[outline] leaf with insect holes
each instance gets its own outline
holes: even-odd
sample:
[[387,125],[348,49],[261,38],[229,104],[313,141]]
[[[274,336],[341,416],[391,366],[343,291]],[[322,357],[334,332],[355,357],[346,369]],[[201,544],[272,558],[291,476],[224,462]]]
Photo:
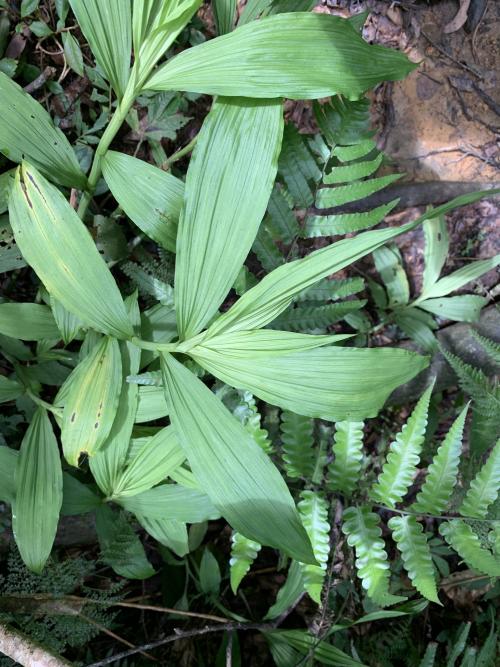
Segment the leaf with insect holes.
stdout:
[[55,127],[50,117],[44,108],[6,75],[0,71],[0,97],[2,101],[2,122],[0,126],[0,150],[9,160],[19,163],[26,159],[46,176],[55,182],[70,187],[86,188],[87,180],[79,165],[74,151],[63,133]]
[[10,218],[16,241],[24,257],[35,271],[50,294],[60,301],[63,306],[89,326],[105,333],[121,338],[132,336],[133,332],[120,292],[111,274],[84,224],[59,190],[49,183],[30,165],[24,163],[16,175],[16,183],[10,199]]
[[61,437],[64,455],[70,465],[77,466],[81,453],[87,453],[90,457],[103,445],[110,432],[116,415],[122,384],[122,365],[118,340],[108,337],[103,337],[99,344],[95,346],[88,356],[76,367],[72,374],[72,382],[64,409],[61,430]]

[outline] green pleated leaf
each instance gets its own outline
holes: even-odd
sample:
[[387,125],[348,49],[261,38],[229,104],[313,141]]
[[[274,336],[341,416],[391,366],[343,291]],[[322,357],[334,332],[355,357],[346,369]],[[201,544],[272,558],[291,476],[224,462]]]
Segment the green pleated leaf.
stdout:
[[304,589],[302,569],[302,565],[298,561],[292,560],[285,583],[280,589],[277,594],[276,602],[270,607],[264,619],[273,619],[278,617],[290,608],[298,599],[302,594]]
[[62,500],[62,472],[57,442],[45,409],[39,408],[35,413],[22,442],[15,473],[16,494],[12,510],[12,522],[14,535],[21,557],[28,568],[37,573],[41,573],[50,554],[55,537]]
[[333,491],[339,492],[345,495],[350,495],[355,489],[359,481],[359,478],[363,456],[363,432],[364,422],[340,421],[335,424],[335,431],[333,447],[334,459],[328,468],[328,487]]
[[24,393],[24,389],[22,385],[18,382],[14,380],[11,380],[0,374],[0,404],[16,399]]
[[160,245],[170,251],[175,253],[176,245],[177,225],[183,201],[184,185],[182,181],[158,168],[134,157],[114,151],[107,151],[102,164],[104,177],[113,195],[128,217],[146,234]]
[[214,315],[233,284],[253,242],[267,205],[275,178],[283,128],[281,104],[267,101],[218,100],[205,120],[191,159],[186,179],[185,202],[179,225],[175,274],[175,300],[180,338],[188,338],[199,332]]
[[392,508],[402,500],[412,482],[420,457],[421,448],[425,438],[429,404],[433,387],[433,383],[423,394],[403,428],[396,436],[390,446],[386,461],[378,478],[371,491],[371,497],[377,502]]
[[200,345],[190,350],[190,355],[205,369],[231,386],[243,387],[267,402],[304,415],[337,421],[362,419],[376,415],[390,393],[398,386],[406,382],[428,365],[427,358],[399,349],[366,349],[327,347],[279,354],[266,354],[265,344],[259,345],[259,336],[251,347],[244,344],[230,352],[212,347],[213,339],[208,339],[205,345]]
[[396,245],[392,243],[375,250],[373,256],[376,268],[385,286],[389,299],[388,306],[391,308],[397,308],[408,304],[410,296],[410,291],[408,279],[402,263],[402,257],[400,252]]
[[28,160],[48,178],[57,183],[70,187],[86,188],[87,179],[80,168],[75,153],[63,133],[53,125],[51,118],[43,107],[8,77],[0,71],[0,97],[2,101],[2,122],[0,128],[0,151],[11,161],[20,163],[24,159]]
[[352,213],[334,214],[326,216],[311,216],[306,219],[303,231],[304,237],[308,238],[325,236],[342,235],[366,229],[375,225],[382,221],[398,203],[399,199],[395,199],[387,204],[384,204],[369,211],[357,213]]
[[92,512],[101,506],[103,501],[102,497],[98,495],[87,485],[82,483],[72,476],[67,473],[63,473],[63,500],[61,510],[61,515],[66,516],[73,516]]
[[[138,385],[126,382],[128,376],[139,371],[141,356],[141,349],[125,341],[119,342],[122,366],[122,379],[120,396],[116,413],[111,430],[103,445],[89,460],[90,468],[94,477],[102,492],[107,496],[112,494],[117,479],[121,472],[126,460],[138,405],[139,389]],[[137,292],[124,299],[131,322],[138,333],[140,326],[140,313],[137,301]]]
[[15,168],[0,174],[0,214],[5,213],[8,209],[8,202],[11,190],[14,185],[15,181]]
[[454,520],[442,523],[439,530],[448,543],[470,567],[480,572],[492,577],[500,577],[500,558],[496,557],[488,550],[482,547],[478,536],[473,531],[470,525],[459,519]]
[[102,446],[109,434],[116,416],[122,383],[122,365],[118,340],[105,336],[72,373],[73,379],[64,408],[61,430],[61,437],[64,455],[69,464],[77,467],[81,453],[87,453],[90,457]]
[[170,473],[181,465],[185,459],[184,451],[180,446],[173,428],[169,425],[147,440],[136,455],[116,481],[112,493],[113,499],[136,495],[151,488],[165,479]]
[[179,521],[167,519],[152,519],[137,513],[136,517],[143,528],[155,539],[161,544],[172,550],[177,556],[182,557],[189,553],[189,543],[187,527],[185,523]]
[[427,475],[415,502],[411,507],[412,511],[439,515],[447,509],[454,487],[456,483],[462,446],[462,438],[465,421],[468,409],[468,404],[462,411],[450,428],[437,452],[428,468]]
[[390,594],[389,590],[390,568],[380,526],[380,518],[366,506],[360,507],[350,507],[344,510],[344,522],[342,526],[342,532],[346,535],[349,546],[354,547],[356,552],[356,567],[363,586],[370,598],[381,607],[401,602],[404,598]]
[[57,340],[61,337],[50,308],[46,306],[32,303],[0,303],[0,333],[17,339],[30,341],[37,340]]
[[130,0],[107,0],[103,3],[98,0],[70,0],[71,7],[77,19],[79,26],[88,42],[97,62],[119,98],[123,96],[129,77],[130,63],[132,44],[131,7]]
[[230,583],[232,592],[236,595],[239,586],[242,580],[249,570],[252,564],[256,558],[261,548],[259,543],[249,539],[237,532],[233,532],[231,539],[231,555],[229,563],[230,567]]
[[266,276],[256,286],[249,290],[227,311],[218,318],[208,329],[208,337],[225,332],[260,328],[272,321],[289,306],[295,296],[321,279],[338,271],[363,257],[396,236],[412,229],[420,223],[421,219],[398,228],[390,228],[365,232],[354,238],[344,239],[312,253],[305,258],[284,264]]
[[123,512],[119,513],[115,512],[108,506],[102,506],[96,512],[96,529],[101,551],[101,559],[119,575],[131,579],[147,579],[156,573],[148,560],[141,542],[131,527]]
[[486,518],[489,506],[497,499],[500,488],[500,441],[499,439],[489,455],[487,460],[471,482],[469,489],[459,509],[460,514],[463,516],[479,518]]
[[220,518],[220,513],[214,506],[206,494],[198,490],[185,487],[179,484],[163,484],[133,496],[128,496],[119,499],[119,504],[127,510],[137,515],[153,520],[161,520],[166,519],[189,523],[199,523]]
[[236,16],[237,0],[213,0],[213,8],[218,34],[221,35],[231,32],[234,26]]
[[[293,648],[298,650],[303,656],[313,656],[316,663],[331,665],[335,667],[366,667],[364,664],[353,658],[343,651],[324,640],[319,642],[317,637],[306,630],[274,630],[270,633],[266,633],[266,638],[289,644]],[[301,660],[303,662],[305,658]]]
[[425,240],[424,253],[424,260],[423,283],[422,289],[423,293],[428,292],[437,281],[441,272],[447,257],[449,248],[449,239],[447,227],[444,215],[425,220],[423,227]]
[[165,401],[164,390],[162,386],[150,386],[139,386],[137,410],[135,417],[135,423],[142,423],[155,420],[160,419],[168,415],[168,406]]
[[0,501],[12,504],[14,500],[16,490],[15,475],[18,457],[18,453],[17,451],[5,446],[0,446]]
[[438,597],[434,569],[430,549],[421,525],[416,520],[414,516],[394,516],[389,520],[388,525],[402,557],[404,565],[411,581],[420,594],[431,601],[441,604]]
[[304,588],[310,596],[317,604],[321,604],[321,594],[326,571],[327,563],[330,552],[330,525],[328,521],[328,505],[324,496],[315,491],[305,490],[300,493],[301,499],[297,506],[304,526],[311,542],[315,557],[319,565],[303,564],[303,572]]
[[418,307],[426,311],[443,318],[461,322],[475,322],[479,320],[481,310],[489,301],[483,296],[469,294],[450,297],[427,299],[418,303]]
[[470,282],[477,279],[482,275],[500,264],[500,254],[487,259],[468,263],[465,266],[449,275],[442,278],[430,286],[427,290],[422,292],[421,296],[414,302],[418,304],[422,301],[429,299],[436,299],[448,295],[450,292],[455,291]]
[[100,331],[120,338],[132,336],[133,332],[121,295],[115,282],[84,224],[60,192],[46,181],[33,167],[24,164],[16,176],[16,183],[10,199],[10,217],[17,244],[26,260],[36,272],[50,294],[60,301],[62,305],[88,325]]
[[432,352],[438,347],[437,339],[434,335],[433,330],[437,329],[437,325],[432,316],[414,307],[407,307],[394,313],[394,319],[396,323],[405,334],[416,342],[423,351]]
[[272,462],[242,425],[228,413],[225,407],[205,385],[169,354],[161,357],[167,400],[170,404],[171,420],[197,480],[215,505],[235,530],[260,543],[278,548],[304,562],[315,563],[311,547],[286,484]]
[[[324,14],[304,13],[293,13],[266,18],[240,27],[228,34],[186,50],[158,70],[147,83],[147,87],[156,90],[181,90],[218,95],[270,98],[283,97],[295,99],[308,99],[326,97],[338,92],[354,99],[381,81],[401,79],[416,67],[404,55],[381,47],[368,45],[354,28],[345,20]],[[322,57],[311,69],[310,52],[322,53]]]
[[53,316],[63,341],[67,346],[79,333],[83,324],[77,316],[70,312],[56,299],[52,296],[50,296],[50,304]]

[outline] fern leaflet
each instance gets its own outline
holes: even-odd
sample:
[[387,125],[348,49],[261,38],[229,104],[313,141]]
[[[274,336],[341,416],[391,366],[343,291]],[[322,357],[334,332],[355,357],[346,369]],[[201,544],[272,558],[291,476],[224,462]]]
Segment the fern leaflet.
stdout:
[[364,589],[372,600],[381,606],[391,605],[406,599],[389,593],[389,565],[383,539],[381,538],[380,517],[371,511],[367,505],[359,507],[350,507],[344,510],[344,522],[341,530],[348,536],[347,541],[350,546],[355,548],[356,556],[356,567]]
[[441,604],[438,597],[431,553],[421,525],[416,520],[414,516],[394,516],[389,520],[388,525],[402,557],[403,562],[410,579],[415,587],[423,596],[431,601]]
[[479,343],[496,364],[500,364],[500,344],[495,342],[488,338],[481,335],[475,330],[471,328],[471,333],[473,336]]
[[329,536],[330,528],[328,520],[328,506],[324,497],[317,492],[306,490],[301,493],[301,500],[298,504],[298,509],[304,526],[311,542],[314,554],[319,565],[302,565],[305,589],[313,600],[319,604],[321,603],[321,594],[330,548]]
[[438,515],[445,511],[448,505],[453,489],[456,484],[462,444],[462,437],[468,406],[466,406],[451,426],[428,469],[427,477],[411,509],[418,512]]
[[311,478],[315,467],[315,460],[313,446],[313,419],[289,411],[283,410],[281,417],[281,437],[283,448],[283,458],[287,475],[292,478],[304,477],[308,479]]
[[419,457],[424,439],[427,422],[429,402],[433,386],[432,384],[421,397],[407,422],[391,444],[389,454],[376,483],[372,489],[372,498],[377,502],[392,508],[400,501],[406,493],[411,483],[419,461]]
[[460,514],[464,516],[478,518],[485,518],[488,512],[488,508],[497,498],[500,487],[500,438],[490,454],[487,460],[471,482],[469,489],[462,504],[459,509]]
[[357,484],[359,477],[363,455],[362,451],[363,439],[363,422],[356,422],[345,421],[336,423],[336,428],[333,447],[334,459],[328,468],[329,476],[329,486],[331,490],[348,495],[352,494]]
[[358,310],[366,304],[366,300],[350,300],[337,303],[332,303],[321,306],[314,307],[300,306],[290,308],[287,310],[269,325],[270,328],[282,330],[301,332],[320,329],[324,330],[332,324],[342,319],[348,314]]
[[435,659],[437,651],[438,644],[434,642],[428,643],[428,645],[421,661],[419,664],[419,667],[434,667]]
[[261,548],[261,545],[257,542],[249,539],[237,532],[233,532],[232,537],[231,555],[229,563],[230,565],[230,582],[233,593],[236,594],[241,581],[248,572],[252,564]]
[[500,576],[500,559],[498,559],[489,551],[482,547],[479,538],[469,525],[462,520],[454,519],[453,520],[442,524],[440,527],[440,532],[447,542],[470,567],[489,576],[494,577]]

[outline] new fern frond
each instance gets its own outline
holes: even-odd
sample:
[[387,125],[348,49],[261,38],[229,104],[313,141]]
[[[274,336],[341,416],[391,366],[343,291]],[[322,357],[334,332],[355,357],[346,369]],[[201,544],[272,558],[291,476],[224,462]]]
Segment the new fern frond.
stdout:
[[283,451],[283,457],[286,473],[291,478],[295,478],[304,477],[310,479],[314,471],[315,463],[315,459],[313,445],[313,419],[284,410],[281,416],[281,436]]
[[498,495],[500,488],[500,440],[498,440],[485,463],[470,484],[469,489],[459,510],[460,514],[465,517],[486,518],[489,506],[494,503]]
[[389,520],[388,525],[402,557],[403,562],[410,579],[417,590],[426,598],[439,604],[434,570],[431,553],[425,536],[422,527],[413,516],[394,516]]
[[363,587],[374,602],[382,606],[392,605],[405,599],[389,593],[390,568],[380,525],[380,517],[371,511],[367,505],[359,507],[349,507],[344,512],[344,519],[342,530],[347,536],[348,545],[355,548],[356,556],[355,564]]
[[422,396],[409,419],[391,445],[389,454],[376,483],[372,489],[371,496],[375,502],[394,508],[403,498],[412,482],[420,458],[420,454],[425,435],[428,413],[429,402],[433,386],[431,385]]
[[331,490],[341,493],[345,495],[350,495],[355,489],[359,479],[359,475],[363,456],[362,450],[363,442],[363,422],[353,422],[345,421],[336,423],[333,448],[334,460],[329,466],[328,470],[329,476],[328,483]]
[[306,490],[301,493],[301,500],[298,504],[298,510],[312,546],[315,557],[320,565],[302,565],[305,589],[313,600],[319,604],[321,603],[321,594],[330,548],[330,542],[329,538],[330,526],[328,520],[328,506],[326,500],[320,493]]
[[262,546],[257,542],[249,539],[237,532],[233,532],[232,537],[231,555],[229,563],[230,567],[230,579],[231,589],[235,595],[241,582],[248,572],[252,564],[256,558]]
[[452,425],[428,468],[428,472],[425,481],[418,494],[415,502],[411,507],[412,511],[438,515],[444,512],[447,508],[453,489],[456,484],[462,445],[462,437],[468,406],[466,406]]

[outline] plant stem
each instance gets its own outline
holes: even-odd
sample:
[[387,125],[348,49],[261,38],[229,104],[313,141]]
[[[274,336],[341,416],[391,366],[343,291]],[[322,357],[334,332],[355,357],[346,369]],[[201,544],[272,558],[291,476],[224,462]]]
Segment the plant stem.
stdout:
[[198,136],[197,134],[187,145],[173,154],[165,161],[164,166],[168,167],[172,164],[180,159],[193,150],[197,140]]
[[57,408],[42,399],[37,395],[30,390],[28,388],[25,393],[39,406],[43,407],[51,412],[55,415],[61,417],[63,412],[62,408]]
[[102,160],[107,152],[111,143],[122,125],[135,99],[135,91],[131,82],[133,77],[131,77],[125,93],[101,138],[97,147],[88,180],[88,185],[87,189],[83,194],[78,209],[78,215],[83,219],[94,193],[102,172]]
[[139,348],[154,351],[171,352],[176,351],[178,346],[177,343],[158,343],[151,341],[146,341],[134,336],[130,340],[131,343]]

